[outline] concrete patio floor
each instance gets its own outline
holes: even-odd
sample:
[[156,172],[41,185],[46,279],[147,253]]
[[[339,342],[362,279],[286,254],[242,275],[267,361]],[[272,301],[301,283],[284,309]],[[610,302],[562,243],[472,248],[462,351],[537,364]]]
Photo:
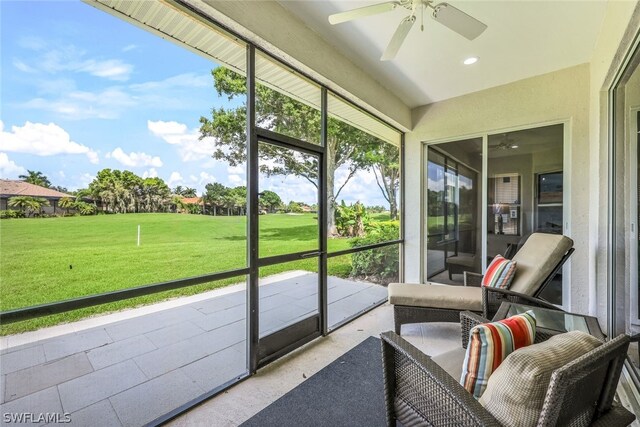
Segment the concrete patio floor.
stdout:
[[[6,414],[61,414],[70,414],[71,426],[141,426],[192,400],[222,384],[244,374],[246,369],[246,293],[243,284],[150,306],[2,339],[0,355],[0,409],[4,422]],[[265,335],[313,314],[317,309],[317,274],[299,271],[273,276],[260,281],[260,335]],[[328,283],[329,325],[334,325],[386,299],[386,287],[330,277]]]

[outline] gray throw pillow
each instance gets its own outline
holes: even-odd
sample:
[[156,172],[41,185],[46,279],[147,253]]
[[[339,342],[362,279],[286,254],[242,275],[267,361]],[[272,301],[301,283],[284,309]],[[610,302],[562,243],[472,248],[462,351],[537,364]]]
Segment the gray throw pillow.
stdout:
[[510,354],[493,373],[488,381],[486,389],[479,401],[502,425],[524,427],[536,425],[543,406],[545,397],[553,371],[578,358],[602,344],[597,338],[580,331],[573,331],[554,336],[546,341],[519,349]]

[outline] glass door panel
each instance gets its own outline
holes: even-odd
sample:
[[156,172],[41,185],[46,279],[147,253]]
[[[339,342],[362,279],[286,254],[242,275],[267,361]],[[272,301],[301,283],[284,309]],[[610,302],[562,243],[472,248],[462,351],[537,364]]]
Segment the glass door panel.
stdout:
[[426,208],[427,216],[426,253],[426,280],[441,283],[462,284],[464,271],[480,272],[481,266],[480,251],[481,235],[479,203],[481,196],[481,164],[482,138],[449,142],[427,147]]

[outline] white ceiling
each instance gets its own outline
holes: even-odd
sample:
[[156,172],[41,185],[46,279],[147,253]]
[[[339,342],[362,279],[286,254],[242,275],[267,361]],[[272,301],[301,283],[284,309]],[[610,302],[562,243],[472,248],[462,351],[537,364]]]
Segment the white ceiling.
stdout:
[[[402,7],[387,13],[333,26],[328,23],[327,17],[331,14],[381,2],[375,1],[328,0],[281,0],[280,4],[304,21],[307,25],[373,77],[401,97],[409,107],[415,107],[565,68],[590,61],[604,17],[607,0],[524,1],[520,0],[487,1],[447,0],[453,5],[488,25],[488,29],[474,41],[469,41],[435,21],[425,12],[424,32],[420,32],[420,16],[412,29],[396,58],[388,63],[378,60],[400,21],[409,13]],[[461,61],[470,56],[477,56],[481,59],[474,65],[464,66]]]

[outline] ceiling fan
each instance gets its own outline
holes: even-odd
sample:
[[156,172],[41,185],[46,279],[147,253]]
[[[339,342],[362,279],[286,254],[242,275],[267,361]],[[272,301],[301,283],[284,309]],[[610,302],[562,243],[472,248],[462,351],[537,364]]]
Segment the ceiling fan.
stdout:
[[385,50],[381,58],[383,62],[394,58],[415,22],[418,8],[421,14],[421,30],[424,30],[423,18],[425,8],[433,9],[432,18],[468,39],[472,40],[479,36],[487,27],[487,25],[445,2],[434,4],[434,0],[400,0],[376,4],[330,15],[327,20],[333,25],[372,15],[388,12],[400,7],[407,9],[411,13],[401,21]]
[[508,133],[504,133],[500,142],[494,145],[493,144],[488,148],[495,150],[506,150],[515,149],[519,148],[517,141],[512,138],[511,137]]

